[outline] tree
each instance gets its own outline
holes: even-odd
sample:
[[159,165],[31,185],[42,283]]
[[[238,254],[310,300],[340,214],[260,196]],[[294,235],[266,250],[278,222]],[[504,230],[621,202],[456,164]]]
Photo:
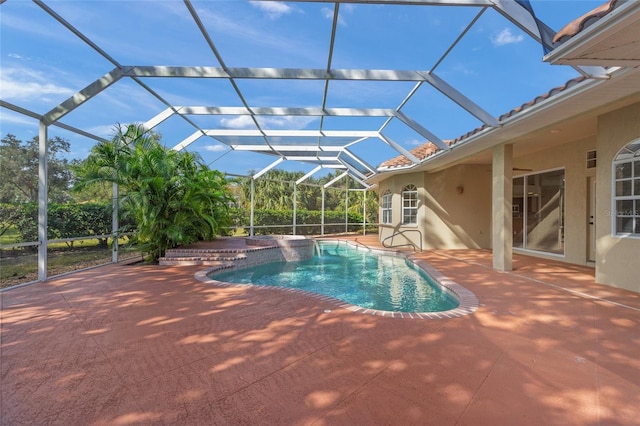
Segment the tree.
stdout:
[[[278,210],[293,210],[293,183],[303,176],[305,172],[295,172],[273,169],[254,181],[255,193],[255,209]],[[297,186],[297,208],[301,210],[319,211],[322,206],[322,191],[321,186],[336,178],[341,172],[337,170],[334,174],[330,173],[320,179],[310,178]],[[344,182],[341,180],[342,186],[328,188],[325,192],[325,210],[329,211],[340,210],[344,211],[345,205]],[[245,178],[238,181],[237,197],[244,208],[249,209],[250,203],[250,194],[251,178]],[[349,211],[356,213],[362,213],[362,191],[352,191],[349,195]],[[377,195],[372,191],[367,191],[367,205],[368,217],[374,219],[377,214]],[[354,189],[360,186],[352,179],[344,178],[349,188]]]
[[[0,142],[0,203],[11,203],[15,204],[29,202],[37,202],[38,196],[39,138],[35,137],[25,143],[11,134],[7,134]],[[70,142],[58,136],[48,139],[48,202],[65,202],[69,200],[69,185],[73,178],[73,174],[69,166],[69,161],[65,158],[60,158],[61,154],[70,152]]]
[[139,248],[150,255],[150,260],[157,261],[167,249],[197,241],[215,238],[223,228],[231,223],[230,210],[233,200],[232,194],[222,173],[209,169],[201,158],[196,154],[168,149],[160,143],[159,136],[148,132],[140,125],[118,126],[113,139],[95,145],[83,168],[78,171],[78,180],[75,186],[77,190],[102,182],[118,183],[123,195],[120,201],[124,216],[130,217],[136,225],[135,238]]

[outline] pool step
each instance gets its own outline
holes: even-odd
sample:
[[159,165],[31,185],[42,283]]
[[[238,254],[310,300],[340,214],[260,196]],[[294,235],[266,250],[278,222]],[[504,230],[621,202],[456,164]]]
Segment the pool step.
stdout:
[[183,265],[203,265],[207,266],[214,265],[218,265],[221,263],[241,261],[247,258],[246,253],[236,250],[196,249],[172,249],[166,251],[165,256],[159,259],[160,265],[170,266]]

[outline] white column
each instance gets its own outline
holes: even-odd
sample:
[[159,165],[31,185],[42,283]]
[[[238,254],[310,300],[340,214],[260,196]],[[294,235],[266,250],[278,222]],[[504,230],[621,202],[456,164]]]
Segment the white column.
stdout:
[[48,238],[47,234],[48,220],[48,129],[46,124],[42,121],[39,122],[39,154],[38,159],[39,163],[38,176],[39,177],[38,186],[38,281],[45,281],[47,278],[47,260],[48,252],[47,248]]
[[296,218],[297,214],[297,184],[294,183],[293,202],[293,235],[296,235],[296,228],[297,222]]
[[492,182],[492,211],[493,215],[492,232],[493,260],[493,268],[502,271],[509,271],[513,269],[513,238],[512,215],[512,181],[513,145],[502,145],[494,148],[493,153]]
[[254,236],[254,206],[255,188],[254,179],[255,178],[251,177],[251,181],[250,190],[251,188],[250,197],[250,236]]
[[366,235],[366,202],[367,192],[366,188],[363,192],[363,236]]
[[348,184],[348,180],[345,180],[345,188],[346,186],[345,195],[345,232],[348,232],[348,199],[349,191]]
[[325,188],[324,185],[321,189],[322,200],[321,207],[321,233],[322,237],[324,235],[325,225]]
[[118,262],[119,236],[119,188],[117,183],[113,183],[112,188],[112,233],[113,237],[112,260],[113,264]]

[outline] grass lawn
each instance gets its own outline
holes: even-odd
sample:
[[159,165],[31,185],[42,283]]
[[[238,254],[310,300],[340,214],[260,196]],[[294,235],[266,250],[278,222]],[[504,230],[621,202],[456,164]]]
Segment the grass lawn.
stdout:
[[[74,241],[73,247],[68,247],[66,243],[59,243],[49,244],[48,261],[48,276],[53,276],[76,270],[111,262],[112,258],[111,247],[100,246],[97,239]],[[8,249],[0,250],[0,288],[10,287],[19,284],[37,280],[37,256],[36,247],[26,247],[28,248]],[[140,253],[133,248],[121,247],[119,249],[119,259],[122,260],[134,257],[142,257]],[[126,243],[126,239],[122,239],[121,244]]]

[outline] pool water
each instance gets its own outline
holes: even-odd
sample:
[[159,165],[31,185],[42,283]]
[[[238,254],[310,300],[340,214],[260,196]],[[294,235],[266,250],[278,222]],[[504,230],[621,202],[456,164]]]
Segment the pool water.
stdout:
[[439,312],[456,308],[459,304],[456,298],[438,284],[422,270],[416,267],[403,257],[376,253],[355,248],[347,244],[319,242],[321,255],[308,260],[300,261],[270,263],[244,269],[215,272],[210,278],[224,282],[293,288],[330,296],[359,307],[394,312]]

